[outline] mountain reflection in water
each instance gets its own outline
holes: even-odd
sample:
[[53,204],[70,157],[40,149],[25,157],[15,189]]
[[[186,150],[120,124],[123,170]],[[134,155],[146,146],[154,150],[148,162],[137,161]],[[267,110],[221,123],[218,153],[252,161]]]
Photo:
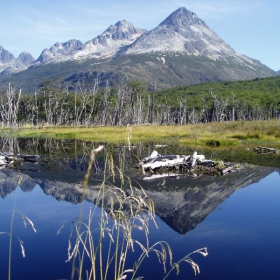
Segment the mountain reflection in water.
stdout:
[[[183,177],[179,179],[159,179],[152,181],[145,181],[139,172],[133,171],[130,167],[126,168],[132,179],[137,181],[154,201],[156,214],[161,220],[157,219],[161,231],[151,230],[151,240],[171,238],[169,241],[175,245],[174,258],[178,259],[182,253],[180,249],[186,248],[186,244],[179,248],[176,239],[183,238],[182,240],[193,239],[195,231],[191,232],[212,213],[218,211],[219,207],[234,193],[240,189],[258,182],[269,175],[280,171],[274,168],[257,166],[248,166],[244,171],[220,177],[203,176],[194,180],[188,177]],[[24,142],[24,148],[14,139],[20,152],[35,153],[41,156],[39,164],[23,163],[14,170],[8,169],[0,169],[0,209],[6,199],[17,189],[19,180],[21,178],[20,188],[25,194],[34,192],[43,194],[37,191],[39,187],[48,197],[53,197],[58,201],[68,202],[73,205],[78,205],[82,202],[83,194],[82,184],[87,164],[89,151],[95,143],[87,144],[81,142],[77,143],[57,142],[51,139],[46,140],[43,143],[36,139],[28,145]],[[197,248],[192,246],[207,247],[209,241],[210,259],[197,260],[201,265],[202,274],[195,279],[249,279],[244,277],[232,278],[213,274],[213,269],[221,264],[211,262],[211,253],[217,259],[214,252],[210,250],[213,245],[211,240],[203,239],[200,244],[196,241],[185,251],[184,255]],[[84,198],[88,206],[95,202],[101,183],[104,164],[100,156],[95,162],[91,179]],[[133,166],[132,158],[127,151],[120,148],[113,150],[116,164],[120,161],[120,152],[125,153],[125,158],[129,162],[128,166]],[[161,279],[159,274],[146,270],[144,279]],[[52,215],[45,213],[50,227],[52,227],[53,211],[49,210]],[[66,203],[55,206],[58,211],[67,211]],[[8,218],[5,211],[5,217],[0,217],[4,226],[7,222],[3,221]],[[38,211],[40,205],[34,203],[34,212]],[[184,279],[186,275],[178,276],[170,279]],[[190,269],[187,278],[192,279],[193,273]],[[139,150],[138,158],[141,158],[143,151]],[[65,247],[64,255],[65,261],[67,248]],[[151,151],[143,150],[147,155]],[[223,275],[230,275],[226,270]],[[41,196],[39,201],[45,200]],[[222,246],[222,242],[215,246]],[[279,272],[273,275],[280,276]],[[57,270],[64,269],[63,266]],[[191,230],[190,234],[185,234]],[[210,263],[215,267],[210,267]],[[243,271],[240,275],[245,275]],[[164,226],[163,221],[168,227]]]
[[[233,193],[240,188],[247,186],[258,181],[274,171],[274,168],[260,167],[256,167],[242,172],[220,177],[201,177],[195,180],[188,177],[181,179],[157,179],[150,183],[139,178],[139,182],[147,194],[153,199],[155,206],[155,214],[159,217],[176,232],[183,234],[196,227],[210,213],[216,208]],[[71,182],[67,182],[67,173],[62,176],[65,180],[61,181],[59,180],[43,179],[45,173],[41,172],[39,177],[37,173],[29,175],[25,174],[22,179],[19,187],[25,192],[30,192],[36,185],[40,186],[45,194],[53,196],[58,200],[64,200],[76,204],[82,202],[83,192],[83,186],[79,175],[75,184],[72,176]],[[0,194],[3,199],[10,193],[15,190],[18,185],[19,178],[23,173],[12,170],[2,170],[0,173]],[[85,195],[86,200],[93,203],[98,195],[100,186],[99,184],[93,185],[90,184],[87,189]],[[68,169],[65,172],[75,172]]]

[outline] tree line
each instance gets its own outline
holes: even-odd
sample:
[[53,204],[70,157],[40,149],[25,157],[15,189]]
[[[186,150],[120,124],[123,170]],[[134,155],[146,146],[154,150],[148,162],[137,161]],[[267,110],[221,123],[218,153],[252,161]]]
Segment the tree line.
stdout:
[[179,124],[177,125],[242,120],[264,120],[274,118],[279,118],[280,108],[278,95],[268,103],[253,102],[240,99],[233,93],[222,95],[209,86],[208,90],[203,95],[167,93],[163,91],[157,91],[155,83],[152,91],[147,91],[142,83],[138,81],[132,81],[127,84],[117,87],[111,87],[108,80],[105,87],[101,87],[98,76],[90,85],[79,83],[74,90],[69,90],[66,86],[56,85],[49,80],[45,80],[40,89],[32,94],[23,94],[20,90],[16,90],[10,84],[0,93],[0,119],[3,127],[15,127],[30,124],[35,126],[46,125],[56,126],[60,125],[69,126],[86,126],[97,125],[120,126],[129,124],[134,125],[154,124],[159,125],[164,125]]

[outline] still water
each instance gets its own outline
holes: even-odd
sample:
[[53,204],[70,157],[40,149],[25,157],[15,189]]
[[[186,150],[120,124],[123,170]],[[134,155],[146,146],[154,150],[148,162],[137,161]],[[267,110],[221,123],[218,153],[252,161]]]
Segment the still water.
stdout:
[[[189,264],[182,262],[179,275],[172,273],[168,279],[280,279],[280,202],[280,170],[276,168],[249,165],[243,164],[247,167],[240,172],[219,177],[203,176],[197,179],[182,177],[175,179],[159,179],[151,181],[145,181],[139,172],[127,167],[130,177],[137,181],[154,201],[157,227],[151,222],[149,235],[150,245],[162,239],[168,242],[173,252],[173,261],[179,260],[189,253],[200,248],[207,247],[209,254],[206,258],[201,255],[193,255],[193,259],[200,266],[200,274],[195,276]],[[66,262],[67,256],[68,241],[73,220],[79,216],[82,210],[85,217],[94,206],[94,189],[85,197],[85,201],[81,202],[81,185],[87,165],[89,151],[93,143],[88,146],[83,143],[71,143],[51,141],[47,143],[36,140],[32,143],[20,142],[5,144],[4,149],[17,148],[19,152],[36,153],[41,156],[38,164],[30,163],[23,164],[14,169],[0,169],[0,248],[0,279],[8,279],[9,245],[12,215],[14,209],[12,248],[12,260],[11,279],[47,279],[71,279],[72,262]],[[138,276],[142,276],[146,279],[163,279],[165,274],[155,255],[151,255],[142,264]],[[104,165],[101,155],[95,162],[92,172],[91,184],[97,185],[102,176]],[[36,229],[35,233],[28,222],[25,229],[21,214],[31,219]],[[139,253],[137,249],[129,258],[127,265],[132,266]],[[119,147],[111,149],[117,163],[120,155]],[[151,152],[144,147],[138,154],[140,158],[146,156]],[[141,241],[145,238],[140,231],[135,231],[134,238]],[[18,237],[22,241],[26,252],[23,259]],[[126,150],[126,161],[133,160]],[[94,219],[98,220],[100,212],[96,211]]]

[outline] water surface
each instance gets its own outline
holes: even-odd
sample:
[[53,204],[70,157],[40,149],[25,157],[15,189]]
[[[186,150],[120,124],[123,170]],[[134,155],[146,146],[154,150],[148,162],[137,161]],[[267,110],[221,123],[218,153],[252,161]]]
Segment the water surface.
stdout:
[[[155,203],[157,229],[151,222],[150,229],[150,245],[162,239],[169,243],[173,251],[173,261],[178,260],[198,248],[207,247],[209,254],[206,258],[200,255],[194,256],[194,260],[199,264],[201,273],[195,277],[190,265],[183,263],[179,275],[172,273],[169,279],[280,279],[279,257],[280,245],[280,202],[280,170],[276,168],[248,165],[244,171],[220,177],[201,177],[195,180],[187,177],[176,179],[160,179],[148,182],[143,180],[143,176],[136,170],[134,174],[128,166],[127,170],[133,179],[138,181]],[[17,212],[14,217],[12,252],[12,279],[70,279],[72,262],[66,262],[68,242],[72,221],[81,214],[81,206],[85,217],[94,204],[94,199],[104,168],[101,155],[97,160],[92,171],[90,183],[92,187],[82,203],[81,186],[87,165],[88,152],[94,143],[88,145],[51,142],[53,145],[46,145],[36,142],[36,146],[29,144],[27,151],[39,153],[42,158],[38,164],[21,164],[16,170],[4,169],[0,170],[0,232],[10,232],[13,206]],[[140,274],[146,279],[162,279],[164,275],[162,267],[155,256],[152,255],[142,263]],[[0,271],[1,279],[7,279],[9,251],[9,235],[3,233],[0,237]],[[34,222],[37,232],[35,233],[30,225],[25,228],[19,212],[27,216]],[[17,236],[24,242],[26,257],[23,259]],[[136,248],[135,253],[131,254],[128,261],[128,266],[133,264],[139,252]],[[117,163],[120,156],[120,148],[111,148]],[[134,231],[134,238],[143,241],[143,234],[139,231]],[[150,152],[144,147],[139,153],[140,158],[146,156]],[[127,162],[134,158],[125,150]],[[98,220],[100,212],[96,211],[94,219]]]

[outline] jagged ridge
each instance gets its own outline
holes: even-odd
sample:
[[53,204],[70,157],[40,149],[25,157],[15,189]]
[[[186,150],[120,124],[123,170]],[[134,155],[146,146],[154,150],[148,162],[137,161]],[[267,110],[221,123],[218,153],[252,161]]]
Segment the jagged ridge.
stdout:
[[[71,81],[71,77],[81,77],[93,72],[100,73],[107,79],[122,81],[126,82],[131,79],[139,79],[147,84],[152,82],[151,79],[157,79],[159,88],[165,88],[169,86],[192,84],[207,81],[215,81],[247,79],[274,75],[278,74],[258,61],[237,53],[201,20],[193,13],[183,7],[176,10],[155,28],[150,32],[133,26],[130,22],[123,20],[111,26],[100,35],[84,44],[80,40],[73,39],[63,43],[57,43],[49,49],[44,49],[36,61],[31,57],[25,59],[21,58],[15,59],[12,54],[0,50],[0,71],[4,74],[21,71],[31,66],[29,75],[29,70],[21,76],[34,76],[35,69],[42,76],[45,68],[45,75],[52,77],[59,75],[62,81]],[[66,71],[61,64],[58,71],[57,63],[66,62],[78,62],[71,64],[71,69],[65,64]],[[49,71],[45,67],[50,64],[53,70]],[[19,75],[17,81],[21,80]]]

